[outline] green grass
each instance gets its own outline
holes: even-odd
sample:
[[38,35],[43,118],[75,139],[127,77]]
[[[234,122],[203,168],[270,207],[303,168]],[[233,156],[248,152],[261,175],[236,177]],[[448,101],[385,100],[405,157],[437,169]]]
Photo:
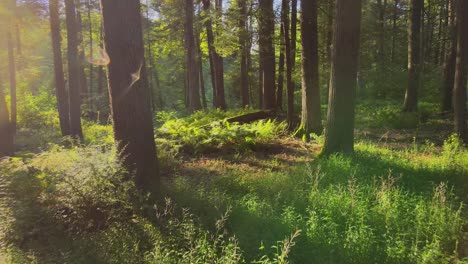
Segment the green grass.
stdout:
[[[29,154],[0,162],[0,262],[11,263],[261,263],[413,263],[468,263],[466,238],[468,191],[468,151],[453,135],[440,143],[433,141],[429,133],[423,142],[419,136],[430,123],[444,121],[431,114],[426,120],[418,114],[418,123],[413,128],[401,125],[397,106],[383,106],[380,112],[368,105],[359,105],[358,127],[368,128],[370,123],[380,122],[376,129],[406,128],[395,132],[400,140],[384,142],[372,136],[361,135],[353,155],[336,155],[326,158],[317,156],[318,145],[285,138],[281,124],[276,122],[258,122],[243,126],[222,122],[224,118],[249,111],[229,112],[214,111],[184,117],[174,113],[162,112],[157,117],[157,142],[164,171],[164,195],[170,198],[154,207],[138,192],[115,157],[110,127],[85,122],[86,146],[60,147],[54,144],[39,154]],[[271,144],[270,148],[254,148],[262,143]],[[234,151],[225,151],[231,145],[235,145]],[[218,151],[216,155],[209,156],[212,150]]]

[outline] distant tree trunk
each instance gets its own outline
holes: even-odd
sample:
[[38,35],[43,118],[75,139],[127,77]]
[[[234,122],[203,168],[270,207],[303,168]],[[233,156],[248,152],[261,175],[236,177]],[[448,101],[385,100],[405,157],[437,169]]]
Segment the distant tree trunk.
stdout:
[[354,130],[355,108],[356,84],[360,40],[361,10],[361,0],[336,0],[336,20],[335,24],[330,83],[330,88],[328,116],[324,147],[323,146],[322,154],[326,155],[339,152],[346,153],[350,153],[354,151]]
[[335,0],[328,0],[328,7],[327,26],[327,40],[326,38],[327,44],[327,62],[331,64],[332,54],[332,50],[333,32],[333,28],[335,5]]
[[83,137],[81,122],[81,111],[80,70],[78,50],[77,25],[76,20],[76,13],[74,0],[65,0],[66,17],[67,39],[68,76],[69,94],[70,132],[70,136],[82,139]]
[[5,99],[5,95],[1,86],[0,89],[0,158],[13,155],[14,149],[14,137],[12,131],[9,117],[9,113]]
[[159,186],[158,164],[154,139],[151,108],[149,99],[144,54],[143,33],[141,23],[140,0],[101,0],[105,47],[110,59],[108,66],[109,93],[111,100],[114,134],[120,156],[129,172],[135,172],[136,185],[142,190],[151,192],[156,196]]
[[249,67],[248,63],[250,52],[250,48],[248,44],[248,37],[249,37],[247,25],[248,13],[247,0],[238,0],[238,6],[240,11],[239,18],[239,27],[240,31],[239,38],[241,60],[240,67],[240,74],[241,96],[242,107],[248,106],[250,104],[249,91]]
[[200,91],[202,102],[203,109],[207,109],[207,105],[205,87],[205,83],[203,73],[203,54],[200,47],[201,43],[200,38],[200,34],[198,31],[196,34],[197,59],[197,61],[199,68],[199,73],[200,87]]
[[[92,6],[91,5],[91,0],[87,0],[87,12],[88,24],[89,44],[89,58],[93,58],[94,53],[93,40],[93,27],[91,13]],[[90,96],[89,94],[91,110],[92,109],[94,108],[93,83],[93,76],[94,70],[93,63],[88,63],[89,65],[89,90]]]
[[77,35],[79,55],[79,77],[81,93],[82,102],[89,104],[90,96],[90,91],[88,85],[87,78],[85,72],[85,65],[84,67],[85,56],[83,46],[84,48],[83,41],[83,25],[82,21],[81,10],[77,8],[76,12],[77,30]]
[[[216,65],[215,69],[216,79],[216,85],[217,93],[216,91],[217,98],[216,103],[216,107],[226,111],[227,106],[226,105],[225,95],[224,80],[224,64],[222,56],[217,52],[215,47],[214,57]],[[222,0],[215,0],[217,31],[219,31],[222,24],[221,22],[222,16]]]
[[10,125],[12,136],[16,135],[17,121],[17,93],[16,89],[17,84],[16,75],[16,66],[14,50],[12,36],[12,32],[14,25],[14,21],[12,16],[10,20],[7,31],[7,47],[8,57],[9,73],[10,95],[10,102],[11,112]]
[[285,48],[284,27],[284,23],[282,22],[280,26],[280,43],[279,47],[280,51],[279,57],[278,68],[278,72],[277,95],[277,100],[276,104],[278,108],[282,110],[283,104],[283,98],[284,82],[285,60]]
[[297,43],[296,45],[297,37],[297,0],[291,0],[291,34],[290,32],[291,40],[291,57],[292,61],[291,62],[292,72],[294,75],[296,60],[295,62]]
[[263,106],[263,99],[264,95],[263,90],[264,82],[262,61],[260,56],[259,55],[259,60],[258,77],[258,81],[259,87],[258,85],[259,91],[258,89],[259,103],[259,108],[262,108]]
[[417,111],[418,93],[420,83],[421,61],[421,16],[422,8],[424,3],[423,0],[411,0],[410,13],[410,17],[408,35],[408,85],[407,85],[403,110],[406,112],[412,112]]
[[378,44],[377,51],[377,55],[378,67],[380,68],[380,72],[383,72],[383,70],[385,66],[385,55],[384,51],[385,47],[385,19],[387,0],[379,0],[377,1],[379,8],[379,14],[378,18],[379,30]]
[[153,76],[152,71],[153,73],[153,66],[154,68],[152,61],[153,56],[152,55],[152,51],[151,46],[152,48],[151,36],[150,34],[152,26],[151,25],[149,12],[150,6],[150,4],[148,0],[146,2],[146,20],[147,24],[146,29],[146,40],[147,52],[148,60],[147,58],[148,70],[148,74],[147,74],[149,89],[150,103],[151,101],[152,110],[153,112],[156,108],[156,102],[154,94]]
[[444,74],[442,88],[442,93],[441,112],[453,112],[453,94],[454,86],[455,68],[457,52],[457,34],[456,15],[456,11],[455,4],[454,0],[449,0],[449,6],[448,13],[449,11],[448,38],[448,48],[444,62]]
[[289,10],[289,0],[282,0],[282,12],[281,16],[284,40],[285,47],[286,69],[286,74],[287,96],[287,120],[288,126],[291,130],[293,127],[294,110],[293,101],[294,87],[292,79],[292,51],[290,35]]
[[399,6],[400,0],[394,0],[394,5],[392,23],[392,37],[391,56],[391,62],[393,63],[395,62],[396,52],[396,47],[397,29],[397,25]]
[[263,109],[272,109],[276,108],[275,67],[275,52],[273,44],[274,34],[274,25],[275,19],[273,8],[273,0],[259,0],[259,43],[261,67],[262,85],[262,95],[263,93],[262,106]]
[[317,0],[308,0],[306,1],[301,1],[301,14],[302,56],[302,106],[301,131],[306,140],[308,140],[311,133],[320,134],[322,130],[321,117],[320,92],[319,81],[319,70],[318,47],[318,11],[318,5]]
[[15,19],[15,23],[16,39],[16,52],[19,57],[23,56],[22,55],[22,44],[21,40],[20,23],[20,15],[18,11],[17,4],[16,0],[14,0]]
[[200,88],[199,83],[199,71],[196,56],[197,51],[195,43],[194,28],[194,5],[193,0],[187,0],[185,4],[185,38],[186,60],[187,81],[188,103],[188,109],[191,111],[196,111],[202,109],[200,101],[200,96],[199,92]]
[[444,9],[444,5],[440,5],[439,10],[439,19],[438,26],[437,39],[437,43],[434,52],[434,61],[435,65],[439,65],[439,62],[441,50],[442,38],[444,29],[443,28],[443,21]]
[[64,75],[62,56],[61,45],[60,23],[59,12],[59,5],[58,0],[50,0],[49,3],[51,34],[53,52],[54,64],[55,87],[55,91],[57,99],[58,110],[60,123],[61,132],[63,136],[70,135],[69,108],[68,95],[65,84]]
[[457,22],[458,26],[457,47],[457,55],[455,77],[454,95],[455,129],[461,139],[466,143],[468,143],[467,125],[467,111],[466,107],[467,99],[467,85],[468,63],[468,1],[460,0],[458,3],[458,11]]
[[[97,81],[98,85],[97,89],[99,96],[102,96],[103,92],[103,88],[104,80],[103,82],[104,76],[104,67],[101,65],[100,64],[98,68]],[[102,51],[103,48],[103,32],[102,25],[100,25],[99,30],[99,46]]]

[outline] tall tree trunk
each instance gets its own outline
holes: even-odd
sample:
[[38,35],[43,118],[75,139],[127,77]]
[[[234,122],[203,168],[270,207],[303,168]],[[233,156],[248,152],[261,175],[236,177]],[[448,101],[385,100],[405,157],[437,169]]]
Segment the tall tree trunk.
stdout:
[[[84,48],[83,39],[83,26],[81,12],[81,7],[82,6],[78,5],[79,8],[76,11],[77,33],[78,46],[79,56],[79,77],[81,93],[82,102],[89,104],[90,96],[90,90],[88,86],[87,78],[85,72],[85,65],[84,67],[85,56],[83,46]],[[77,0],[77,3],[80,4],[80,0]]]
[[76,13],[74,0],[65,0],[66,17],[67,39],[67,48],[68,70],[69,99],[70,127],[70,136],[82,139],[83,137],[81,122],[81,106],[80,75],[80,70],[78,48]]
[[400,0],[394,0],[393,12],[392,23],[392,37],[391,56],[391,62],[393,63],[395,62],[396,54],[396,47],[397,29],[397,25],[399,6]]
[[295,62],[297,43],[296,45],[297,39],[297,0],[291,0],[291,29],[290,33],[291,39],[291,51],[292,65],[291,63],[292,68],[292,72],[294,75],[296,60]]
[[[216,107],[226,111],[225,89],[224,86],[224,64],[222,56],[217,52],[215,46],[215,52],[214,57],[216,64],[215,70],[216,78],[216,82],[217,93],[216,91],[217,98]],[[216,18],[216,31],[219,32],[222,25],[222,0],[215,0]]]
[[286,70],[287,99],[287,120],[288,126],[291,130],[293,127],[293,121],[294,115],[293,110],[294,112],[293,100],[294,88],[292,80],[292,51],[290,35],[289,10],[289,0],[282,0],[282,11],[281,16],[284,40],[285,48]]
[[[5,95],[2,87],[0,87],[0,158],[7,156],[13,155],[14,149],[14,137],[11,128],[9,113],[5,99]],[[2,83],[0,80],[0,84]]]
[[196,111],[202,108],[200,101],[199,86],[199,71],[196,56],[197,51],[195,43],[194,28],[194,4],[193,0],[187,0],[185,4],[185,38],[186,60],[187,81],[188,103],[188,109],[191,111]]
[[149,90],[150,102],[151,102],[152,110],[153,112],[156,108],[156,102],[154,94],[153,76],[152,72],[153,72],[152,53],[152,48],[151,50],[152,45],[151,38],[151,30],[152,26],[151,25],[149,12],[150,6],[150,2],[147,0],[146,3],[146,23],[147,21],[146,30],[146,40],[147,52],[148,60],[147,58],[148,70],[148,74],[147,74]]
[[382,73],[385,67],[385,55],[384,51],[385,47],[385,19],[387,0],[378,0],[377,3],[378,3],[379,13],[378,19],[379,29],[378,45],[377,50],[377,55],[378,67],[380,68],[380,72]]
[[15,19],[15,24],[14,22],[16,34],[16,52],[19,58],[20,57],[22,56],[22,44],[21,40],[20,23],[21,17],[18,9],[16,0],[14,0]]
[[144,54],[143,33],[141,23],[140,0],[101,0],[105,47],[110,59],[108,66],[109,93],[111,100],[114,134],[120,156],[129,172],[135,172],[136,185],[141,189],[156,194],[159,187],[159,182],[158,164],[154,139],[151,108],[149,99]]
[[457,34],[456,15],[456,11],[455,4],[454,0],[449,0],[449,10],[448,39],[448,48],[444,62],[444,74],[442,87],[441,106],[441,112],[453,112],[453,92],[454,86],[455,68],[457,52]]
[[259,43],[261,67],[262,89],[263,98],[262,101],[262,109],[272,109],[276,108],[275,68],[275,52],[273,44],[274,34],[274,21],[273,0],[259,0]]
[[201,50],[201,46],[200,33],[198,32],[197,31],[195,41],[196,39],[197,57],[197,62],[199,67],[199,71],[200,91],[202,102],[203,109],[207,110],[207,105],[205,88],[205,84],[203,72],[203,54]]
[[354,128],[355,110],[356,82],[358,66],[358,60],[360,40],[361,10],[361,0],[337,0],[336,5],[336,18],[334,34],[334,41],[332,57],[332,65],[331,70],[329,103],[325,141],[322,154],[326,155],[339,152],[346,153],[350,153],[354,151]]
[[[93,40],[93,27],[91,13],[92,6],[91,5],[91,0],[87,0],[87,11],[88,25],[89,43],[90,55],[89,53],[90,58],[93,58],[94,53]],[[90,101],[90,105],[91,109],[94,109],[94,99],[93,92],[94,94],[93,85],[93,74],[94,70],[93,63],[88,63],[89,65],[89,90],[90,96],[89,94]]]
[[319,81],[319,69],[318,46],[318,11],[318,5],[317,0],[309,0],[307,1],[301,1],[301,9],[302,61],[302,104],[301,131],[307,140],[309,139],[311,133],[320,134],[322,130],[321,117],[320,92]]
[[[276,103],[278,108],[282,110],[283,104],[284,79],[285,65],[285,49],[284,24],[285,23],[281,22],[280,29],[280,43],[279,47],[280,51],[279,58],[278,66],[278,70],[277,95],[277,101]],[[285,11],[282,11],[282,16],[284,12]]]
[[434,52],[434,61],[435,65],[439,65],[439,62],[441,50],[442,38],[444,29],[443,28],[443,21],[444,9],[444,5],[440,5],[439,10],[439,19],[438,26],[437,39],[437,43]]
[[455,77],[454,95],[455,131],[464,142],[468,144],[467,123],[467,111],[466,107],[467,99],[467,85],[468,63],[468,2],[464,0],[460,0],[458,3],[458,11],[457,22],[458,26],[457,47],[457,55]]
[[248,33],[247,23],[248,15],[247,0],[239,0],[238,5],[240,13],[239,16],[239,38],[241,62],[240,65],[240,75],[241,97],[241,102],[243,107],[250,105],[249,92],[249,74],[248,76],[249,69],[248,62],[250,53],[250,49],[248,43],[249,31]]
[[13,16],[12,16],[8,25],[7,34],[7,42],[9,73],[10,95],[10,103],[11,111],[10,126],[12,135],[15,136],[17,127],[17,93],[16,89],[17,84],[16,75],[16,64],[13,44],[12,35],[12,31],[14,27],[14,20]]
[[327,45],[327,63],[331,63],[332,55],[332,51],[333,31],[334,14],[335,8],[335,1],[337,0],[328,0],[328,6],[327,25],[327,37],[326,41]]
[[60,23],[59,12],[59,5],[58,0],[49,0],[49,7],[50,17],[51,35],[53,52],[54,64],[55,90],[57,101],[60,124],[61,132],[63,136],[70,135],[69,108],[68,95],[65,84],[64,75],[62,56],[61,45]]
[[422,9],[424,4],[423,0],[411,0],[410,15],[409,27],[408,34],[408,83],[406,91],[403,110],[407,112],[412,112],[417,111],[418,93],[419,88],[420,84],[421,62],[421,21]]

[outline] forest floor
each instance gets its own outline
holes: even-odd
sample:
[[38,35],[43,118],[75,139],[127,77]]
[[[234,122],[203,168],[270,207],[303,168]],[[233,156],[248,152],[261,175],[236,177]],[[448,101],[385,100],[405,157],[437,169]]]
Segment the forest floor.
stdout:
[[[165,202],[157,206],[155,217],[133,207],[134,195],[132,187],[122,182],[119,166],[111,161],[113,153],[110,147],[91,144],[69,149],[56,146],[39,154],[23,153],[21,157],[2,162],[0,168],[0,249],[0,263],[243,263],[295,263],[467,263],[468,249],[468,213],[465,206],[468,202],[468,152],[450,133],[450,122],[435,116],[413,128],[404,117],[385,114],[385,118],[375,127],[376,117],[357,120],[355,153],[351,155],[318,156],[324,137],[318,137],[309,144],[286,134],[260,141],[246,149],[228,145],[237,143],[228,132],[245,133],[240,127],[226,127],[216,139],[227,137],[231,142],[219,149],[202,148],[198,153],[191,147],[174,155],[160,152]],[[193,133],[198,141],[205,131],[191,130],[182,134]],[[276,124],[261,124],[255,130],[268,130]],[[96,142],[101,142],[106,133],[98,133]],[[191,136],[186,142],[200,148]],[[97,131],[108,131],[109,127],[92,127]],[[173,141],[156,142],[163,144],[175,145]],[[393,125],[384,128],[381,123]],[[25,144],[25,149],[35,149]]]

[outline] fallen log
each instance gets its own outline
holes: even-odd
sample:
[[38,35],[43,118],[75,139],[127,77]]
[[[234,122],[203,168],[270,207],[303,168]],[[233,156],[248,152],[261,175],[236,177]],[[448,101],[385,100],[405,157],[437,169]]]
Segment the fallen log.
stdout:
[[276,117],[276,111],[272,110],[263,110],[255,112],[241,115],[229,118],[226,118],[225,121],[232,123],[237,122],[235,123],[243,124],[250,123],[259,120]]

